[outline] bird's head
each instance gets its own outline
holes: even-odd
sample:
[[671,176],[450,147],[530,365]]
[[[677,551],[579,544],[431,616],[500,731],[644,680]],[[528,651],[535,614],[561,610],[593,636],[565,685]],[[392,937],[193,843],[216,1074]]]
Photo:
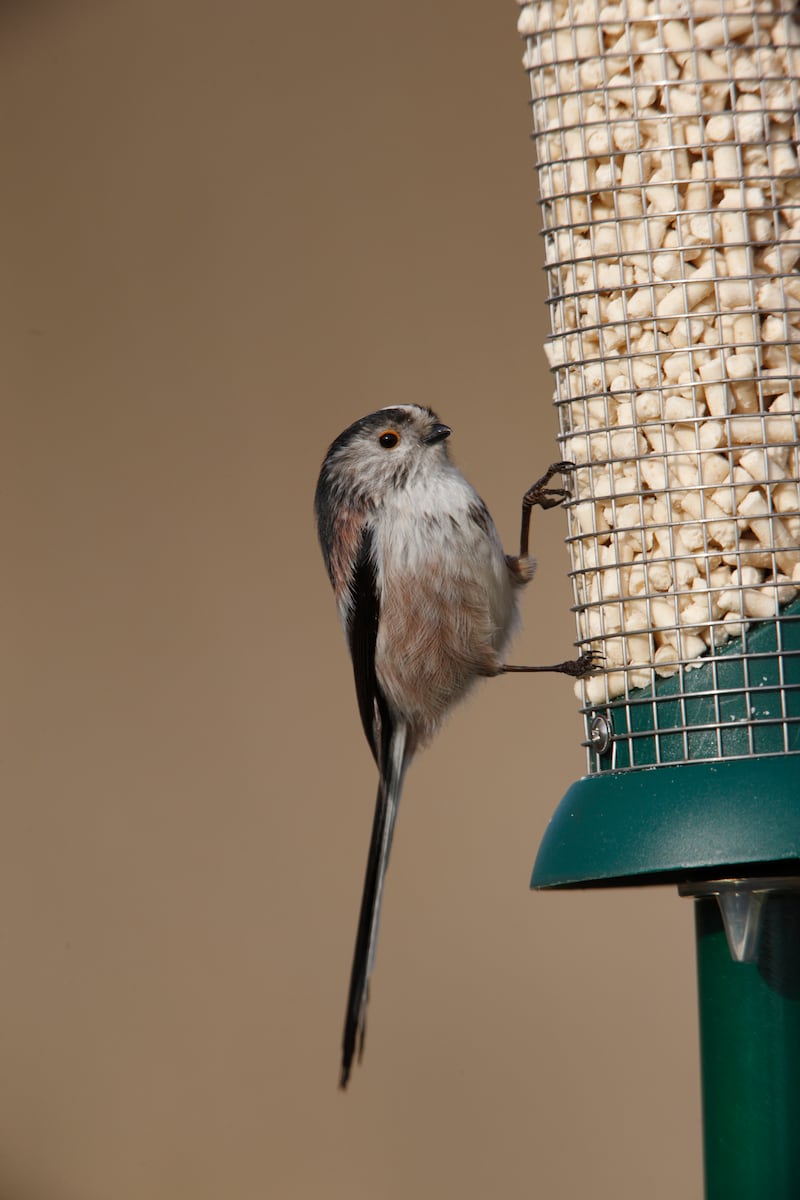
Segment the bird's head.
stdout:
[[440,422],[436,414],[426,407],[412,404],[388,407],[361,418],[345,430],[331,445],[324,461],[318,487],[318,499],[336,500],[340,503],[348,498],[356,504],[362,503],[370,507],[381,502],[390,491],[404,488],[410,481],[431,475],[445,463],[449,462],[446,443],[452,429]]

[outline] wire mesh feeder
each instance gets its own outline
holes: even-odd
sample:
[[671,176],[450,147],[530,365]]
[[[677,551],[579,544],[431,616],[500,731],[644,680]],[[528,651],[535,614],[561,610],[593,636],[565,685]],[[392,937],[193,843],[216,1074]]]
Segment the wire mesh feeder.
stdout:
[[579,642],[603,651],[606,670],[581,684],[590,772],[724,758],[800,754],[800,272],[800,170],[796,150],[800,84],[800,35],[792,6],[763,0],[631,0],[623,5],[590,0],[550,0],[523,6],[518,25],[526,40],[552,330],[548,345],[564,455],[581,465],[569,514],[569,541]]

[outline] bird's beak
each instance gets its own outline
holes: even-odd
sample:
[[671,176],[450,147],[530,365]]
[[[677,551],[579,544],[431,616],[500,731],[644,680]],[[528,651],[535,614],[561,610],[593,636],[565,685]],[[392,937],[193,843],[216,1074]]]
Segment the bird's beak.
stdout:
[[438,443],[444,440],[450,436],[452,432],[451,428],[446,425],[437,422],[432,428],[429,434],[424,438],[424,442],[429,445]]

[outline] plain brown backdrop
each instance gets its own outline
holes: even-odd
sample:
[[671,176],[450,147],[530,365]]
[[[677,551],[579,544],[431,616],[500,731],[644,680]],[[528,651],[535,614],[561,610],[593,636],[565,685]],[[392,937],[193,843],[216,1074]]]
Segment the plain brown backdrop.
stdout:
[[[692,909],[670,889],[540,895],[527,890],[535,851],[553,807],[584,767],[578,707],[568,681],[519,677],[485,683],[411,771],[398,827],[373,990],[366,1058],[345,1096],[336,1089],[341,1021],[376,780],[356,712],[349,663],[312,529],[311,500],[321,455],[343,426],[372,408],[413,399],[433,405],[455,430],[451,448],[513,545],[521,492],[558,452],[543,343],[546,321],[525,78],[511,1],[311,4],[192,0],[4,0],[0,5],[2,516],[2,833],[0,848],[0,1192],[1,1200],[256,1200],[531,1197],[659,1200],[701,1192]],[[573,635],[562,513],[536,520],[540,574],[527,594],[517,662],[570,655]]]

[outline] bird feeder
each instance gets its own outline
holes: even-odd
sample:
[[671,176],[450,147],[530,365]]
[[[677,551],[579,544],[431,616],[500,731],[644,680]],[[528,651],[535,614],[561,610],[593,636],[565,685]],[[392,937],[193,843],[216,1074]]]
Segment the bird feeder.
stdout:
[[551,323],[547,351],[555,382],[562,455],[578,464],[568,511],[568,540],[579,646],[603,653],[604,669],[578,684],[586,732],[587,774],[568,791],[547,829],[533,872],[536,889],[673,882],[696,903],[706,1182],[708,1200],[795,1200],[800,1194],[800,343],[800,32],[791,3],[754,0],[543,0],[522,6],[519,27],[526,40]]

